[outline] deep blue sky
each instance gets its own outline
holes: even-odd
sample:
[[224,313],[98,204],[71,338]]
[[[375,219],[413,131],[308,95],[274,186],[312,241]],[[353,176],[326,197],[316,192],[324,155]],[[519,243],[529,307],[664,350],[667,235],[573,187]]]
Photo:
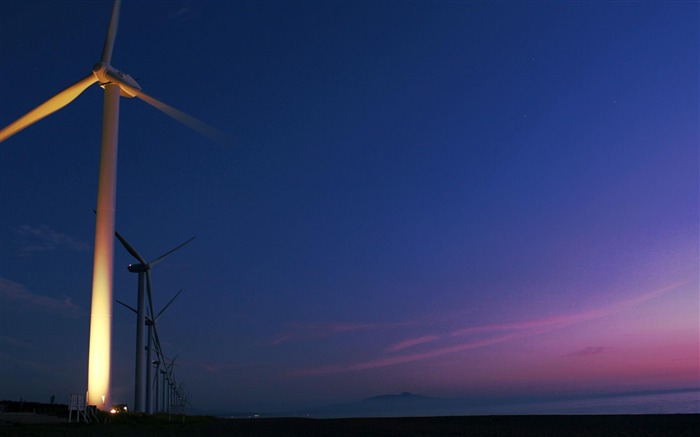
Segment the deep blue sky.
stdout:
[[[698,386],[698,26],[697,2],[141,2],[125,0],[112,64],[138,79],[145,92],[220,128],[233,138],[224,145],[211,142],[136,99],[121,102],[117,215],[117,229],[149,260],[196,234],[197,240],[152,270],[156,307],[162,307],[181,287],[185,291],[158,322],[166,353],[178,356],[176,374],[199,408],[282,408],[358,399],[382,393],[410,391],[436,396],[580,393]],[[103,92],[94,85],[69,106],[0,144],[0,304],[0,398],[41,400],[85,391],[95,202]],[[111,11],[111,2],[1,1],[0,11],[0,125],[6,125],[88,73],[99,57]],[[132,402],[134,323],[131,312],[114,307],[113,401]],[[115,245],[115,298],[135,304],[136,277],[125,269],[131,258]]]

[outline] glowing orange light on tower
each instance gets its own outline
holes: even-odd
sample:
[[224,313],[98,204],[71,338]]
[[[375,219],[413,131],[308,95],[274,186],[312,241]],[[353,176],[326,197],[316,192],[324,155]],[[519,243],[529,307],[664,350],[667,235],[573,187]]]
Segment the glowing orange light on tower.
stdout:
[[94,405],[103,410],[108,409],[110,392],[112,302],[113,257],[116,189],[117,154],[119,99],[120,88],[116,85],[105,85],[105,96],[101,155],[98,192],[93,273],[93,282],[88,367],[88,405]]

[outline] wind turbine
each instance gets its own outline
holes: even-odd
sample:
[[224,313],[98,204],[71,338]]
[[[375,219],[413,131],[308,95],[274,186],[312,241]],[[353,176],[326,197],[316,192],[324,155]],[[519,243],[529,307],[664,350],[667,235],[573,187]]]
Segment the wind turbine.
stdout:
[[[150,315],[142,321],[139,317],[139,311],[121,301],[117,300],[115,301],[137,314],[137,321],[141,326],[145,325],[148,327],[147,332],[148,343],[145,349],[147,353],[146,362],[146,380],[144,384],[142,377],[135,387],[135,398],[143,400],[143,386],[146,386],[145,396],[146,414],[153,414],[151,390],[151,371],[150,366],[152,362],[156,364],[156,383],[158,369],[165,358],[162,352],[156,326],[156,321],[181,293],[181,288],[175,295],[159,312],[154,318],[152,314],[154,310],[150,309]],[[137,337],[137,350],[136,369],[143,368],[143,337]],[[154,343],[158,360],[152,361],[152,354]],[[150,297],[150,275],[148,275],[147,283]],[[141,338],[140,351],[138,342],[139,338]],[[162,258],[177,249],[177,248],[162,257]],[[137,332],[140,330],[137,325]],[[142,285],[140,280],[140,286]]]
[[137,97],[204,135],[214,138],[224,138],[216,129],[143,93],[140,86],[134,78],[110,65],[117,32],[121,0],[115,0],[109,25],[100,60],[94,65],[90,74],[57,94],[0,131],[0,143],[34,123],[66,106],[96,81],[105,91],[103,109],[101,152],[99,171],[96,226],[95,236],[88,369],[87,403],[108,410],[110,403],[111,346],[113,279],[113,240],[115,215],[116,175],[120,97]]
[[[159,313],[154,320],[152,324],[153,332],[153,340],[155,344],[155,348],[158,358],[159,365],[156,367],[155,376],[155,382],[157,385],[158,379],[158,371],[163,374],[163,396],[161,403],[165,404],[165,377],[166,373],[169,381],[172,376],[172,368],[177,357],[177,355],[171,360],[169,366],[166,361],[167,358],[163,352],[155,320],[161,315],[177,296],[177,294]],[[151,405],[150,396],[150,391],[146,391],[149,405]],[[156,413],[158,413],[158,402],[156,401]],[[158,398],[158,392],[156,387],[156,399]],[[161,363],[164,369],[160,370]],[[146,389],[150,390],[150,386]]]
[[169,364],[165,363],[165,356],[164,359],[164,369],[160,371],[162,375],[163,384],[162,389],[162,411],[169,413],[171,400],[172,396],[172,388],[174,384],[174,378],[172,372],[173,367],[177,357],[176,355],[170,362]]
[[[151,283],[150,272],[151,268],[174,252],[192,241],[196,237],[193,237],[157,258],[148,263],[122,235],[115,231],[115,235],[124,247],[139,263],[128,265],[128,270],[133,273],[138,273],[137,316],[136,341],[135,368],[135,406],[134,411],[139,412],[143,412],[144,399],[144,383],[143,379],[144,369],[144,325],[146,325],[145,308],[144,282],[148,283],[149,315],[152,324],[154,321],[151,291],[150,281]],[[150,363],[150,359],[146,362]]]

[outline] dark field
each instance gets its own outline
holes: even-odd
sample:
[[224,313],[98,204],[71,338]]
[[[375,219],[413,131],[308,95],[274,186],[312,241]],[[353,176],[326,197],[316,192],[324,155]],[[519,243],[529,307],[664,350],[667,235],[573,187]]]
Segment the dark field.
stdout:
[[468,416],[456,417],[323,419],[287,418],[245,419],[220,419],[209,417],[187,417],[185,422],[152,417],[124,416],[109,423],[95,424],[13,424],[6,422],[0,426],[0,435],[21,436],[215,436],[223,435],[238,436],[444,436],[448,435],[485,436],[700,436],[700,414],[686,415],[616,415],[580,416]]

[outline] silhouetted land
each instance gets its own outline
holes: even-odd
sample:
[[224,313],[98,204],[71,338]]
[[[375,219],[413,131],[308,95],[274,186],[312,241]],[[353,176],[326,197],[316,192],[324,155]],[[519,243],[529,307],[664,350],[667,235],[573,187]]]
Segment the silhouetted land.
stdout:
[[529,416],[475,416],[387,418],[324,419],[288,418],[228,419],[200,416],[188,416],[183,423],[181,417],[173,417],[171,422],[164,416],[152,417],[133,414],[126,414],[111,418],[109,423],[86,424],[82,423],[36,424],[13,424],[5,422],[0,428],[0,435],[17,436],[154,436],[193,436],[216,435],[245,436],[438,436],[451,435],[480,436],[700,436],[700,414],[663,415]]

